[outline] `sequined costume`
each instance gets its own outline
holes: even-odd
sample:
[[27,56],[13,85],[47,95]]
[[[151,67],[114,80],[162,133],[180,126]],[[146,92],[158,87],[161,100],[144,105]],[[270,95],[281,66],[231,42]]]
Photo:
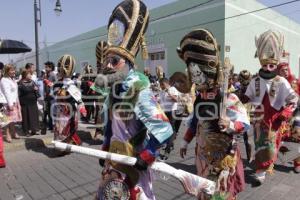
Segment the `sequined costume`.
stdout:
[[[282,135],[282,140],[285,141],[300,143],[300,118],[299,103],[299,99],[297,108],[294,112],[292,118],[284,122],[280,130],[280,134]],[[279,63],[278,68],[278,74],[286,79],[291,85],[295,92],[298,96],[298,98],[300,93],[299,90],[299,86],[296,79],[293,75],[290,68],[289,63],[289,53],[285,51],[284,51]],[[294,169],[296,173],[300,173],[300,156],[299,156],[294,159],[293,164],[294,162]],[[285,149],[284,143],[280,149]]]
[[[202,177],[208,178],[217,182],[217,188],[213,198],[231,200],[235,198],[237,194],[243,190],[245,186],[243,166],[239,149],[234,136],[248,130],[250,126],[246,110],[243,105],[235,94],[229,93],[225,107],[226,114],[226,118],[221,117],[222,103],[222,94],[219,87],[221,74],[219,59],[219,53],[216,40],[210,32],[204,29],[197,29],[185,35],[181,41],[178,50],[179,55],[186,63],[191,83],[195,83],[197,88],[199,88],[199,93],[195,100],[193,117],[190,125],[183,138],[180,153],[183,158],[186,152],[187,146],[196,136],[196,149],[195,147],[196,156],[195,160],[197,169],[197,174]],[[211,199],[202,192],[197,199]],[[220,126],[224,119],[226,123]]]
[[81,97],[81,93],[75,84],[70,78],[73,72],[75,64],[75,61],[73,57],[69,55],[63,55],[58,62],[58,67],[59,77],[60,77],[53,87],[55,103],[51,106],[51,113],[53,113],[54,127],[54,140],[59,140],[68,143],[73,143],[79,145],[81,144],[81,140],[77,134],[78,122],[78,111],[85,115],[86,113]]
[[[96,89],[102,94],[108,97],[105,102],[106,107],[109,112],[107,115],[109,119],[106,125],[107,131],[105,134],[105,146],[111,152],[136,157],[137,161],[135,165],[131,167],[119,164],[106,160],[103,170],[97,195],[97,200],[119,199],[142,200],[155,200],[152,185],[152,173],[149,167],[155,160],[158,155],[158,149],[166,142],[173,132],[171,125],[169,123],[168,119],[160,108],[151,90],[148,77],[136,71],[134,63],[136,56],[140,48],[144,59],[148,55],[144,38],[149,19],[149,12],[146,6],[142,1],[136,0],[124,0],[113,11],[108,24],[108,44],[107,55],[105,59],[103,74],[97,76],[95,82]],[[107,86],[112,87],[109,90]]]
[[283,46],[283,37],[280,32],[269,30],[260,35],[256,40],[257,51],[256,55],[258,56],[262,66],[259,71],[258,76],[252,79],[245,93],[246,97],[244,102],[250,102],[252,105],[257,106],[254,116],[254,127],[255,149],[256,150],[255,157],[256,178],[260,183],[264,183],[266,172],[272,172],[273,167],[276,160],[281,140],[280,128],[282,128],[283,122],[287,121],[292,115],[293,111],[295,110],[298,98],[294,91],[286,79],[277,75],[276,71],[277,65],[282,54]]

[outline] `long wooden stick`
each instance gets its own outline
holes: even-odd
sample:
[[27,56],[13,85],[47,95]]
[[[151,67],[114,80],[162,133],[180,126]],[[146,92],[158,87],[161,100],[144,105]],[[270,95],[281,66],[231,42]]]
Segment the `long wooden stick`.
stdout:
[[[168,164],[161,162],[155,162],[151,165],[151,169],[155,171],[167,174],[174,177],[180,181],[184,188],[186,193],[197,197],[199,193],[203,192],[210,195],[214,195],[216,183],[212,181],[198,176],[185,171],[176,169]],[[80,146],[72,145],[64,143],[57,141],[52,141],[52,143],[56,149],[76,153],[82,154],[98,158],[110,160],[118,163],[127,165],[134,166],[137,160],[136,158],[128,156],[103,151]]]

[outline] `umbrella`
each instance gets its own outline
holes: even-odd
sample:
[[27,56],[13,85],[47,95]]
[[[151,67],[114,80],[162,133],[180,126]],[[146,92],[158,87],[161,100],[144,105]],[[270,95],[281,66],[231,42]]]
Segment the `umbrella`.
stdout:
[[14,40],[0,40],[0,54],[12,54],[21,53],[30,52],[31,50],[31,48],[27,46],[27,45],[22,42]]

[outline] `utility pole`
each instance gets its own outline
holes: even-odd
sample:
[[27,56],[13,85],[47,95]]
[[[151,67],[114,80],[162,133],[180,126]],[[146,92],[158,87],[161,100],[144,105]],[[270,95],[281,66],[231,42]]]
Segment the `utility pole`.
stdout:
[[[35,31],[35,40],[36,60],[36,66],[37,76],[41,75],[40,74],[39,57],[39,44],[38,25],[42,26],[41,25],[41,1],[37,2],[37,0],[34,0],[34,13]],[[55,10],[54,8],[55,13],[59,16],[60,13],[62,12],[60,0],[57,0],[56,3]]]
[[[38,24],[42,25],[41,24],[41,19],[40,4],[40,0],[39,1],[39,6],[38,8],[37,1],[38,0],[34,0],[34,11],[35,27],[35,49],[36,57],[35,55],[36,61],[36,66],[37,76],[41,75],[40,74],[39,57],[39,45],[38,28]],[[39,11],[40,18],[38,18],[38,13]]]

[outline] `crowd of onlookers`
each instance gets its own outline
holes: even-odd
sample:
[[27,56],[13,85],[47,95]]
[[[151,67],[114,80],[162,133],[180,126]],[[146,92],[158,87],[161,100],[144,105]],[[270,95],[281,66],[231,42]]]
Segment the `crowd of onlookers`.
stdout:
[[[51,106],[54,102],[53,87],[54,84],[57,80],[57,73],[55,70],[55,64],[49,61],[44,64],[44,69],[41,71],[40,76],[37,76],[35,64],[27,63],[24,67],[17,71],[13,65],[0,63],[0,116],[6,116],[1,119],[0,127],[4,132],[4,140],[9,143],[11,143],[13,139],[19,139],[20,137],[15,128],[16,123],[20,123],[22,126],[23,135],[28,136],[39,134],[46,134],[48,130],[53,131],[53,124],[51,110]],[[95,76],[82,76],[78,73],[74,73],[72,78],[76,85],[81,88],[82,93],[85,97],[93,94],[90,88],[93,83]],[[86,117],[81,118],[84,122],[89,122],[91,118],[96,118],[96,114],[97,106],[93,104],[96,99],[85,98],[86,107],[88,112]],[[93,74],[92,66],[86,65],[83,74]]]
[[52,88],[57,79],[57,74],[55,71],[55,63],[47,61],[49,62],[44,63],[45,67],[41,72],[40,76],[37,76],[35,64],[27,63],[24,67],[17,71],[14,65],[10,64],[3,65],[0,61],[0,167],[4,167],[5,163],[3,155],[3,140],[10,144],[13,139],[20,139],[16,123],[21,124],[23,135],[29,137],[38,134],[47,134],[47,129],[51,131],[53,130],[53,126],[51,110],[51,105],[54,101],[54,98]]
[[[45,130],[48,126],[49,130],[53,129],[50,112],[49,111],[50,103],[53,99],[50,94],[50,87],[47,87],[46,80],[50,80],[54,82],[56,76],[54,73],[54,64],[48,61],[45,65],[45,70],[43,70],[40,77],[37,77],[36,72],[35,65],[31,63],[27,63],[24,68],[21,69],[19,74],[16,74],[16,68],[10,64],[4,65],[0,62],[0,105],[2,114],[6,116],[6,124],[2,123],[2,127],[5,131],[5,142],[11,143],[13,139],[19,139],[19,135],[15,128],[15,123],[21,122],[23,134],[27,136],[38,134],[40,130],[43,135],[47,132]],[[40,123],[39,116],[42,116],[42,124]]]

